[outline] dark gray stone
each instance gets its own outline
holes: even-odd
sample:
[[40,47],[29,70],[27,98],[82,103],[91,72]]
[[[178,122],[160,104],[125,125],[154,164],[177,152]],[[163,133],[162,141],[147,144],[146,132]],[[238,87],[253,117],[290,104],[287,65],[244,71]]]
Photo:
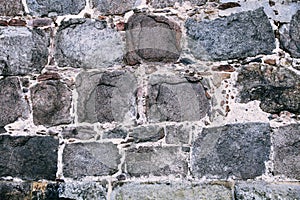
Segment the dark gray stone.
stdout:
[[8,176],[17,177],[23,179],[35,180],[42,179],[55,180],[56,176],[57,168],[57,161],[58,140],[48,136],[44,137],[20,136],[15,137],[7,135],[0,135],[0,176]]
[[204,128],[202,132],[193,144],[192,153],[192,174],[196,177],[201,177],[205,176],[210,177],[216,177],[224,179],[233,176],[238,179],[252,179],[263,174],[265,170],[265,166],[264,162],[269,159],[270,147],[270,129],[269,124],[259,123],[248,123],[244,124],[234,124],[211,128]]
[[58,0],[27,0],[27,5],[29,9],[30,14],[34,15],[35,16],[48,16],[49,14],[54,15],[58,15],[79,14],[80,11],[84,9],[85,5],[85,0],[66,0],[62,1]]
[[187,160],[186,162],[187,156],[182,152],[180,147],[140,147],[136,149],[130,149],[126,151],[125,161],[125,165],[128,173],[132,176],[136,176],[136,177],[153,175],[156,176],[160,176],[175,175],[183,177],[187,176],[188,169]]
[[31,200],[59,200],[59,185],[54,183],[46,182],[34,182],[32,185]]
[[0,75],[24,75],[30,73],[40,73],[43,67],[47,64],[48,60],[48,53],[49,39],[48,34],[41,30],[35,29],[32,30],[26,27],[0,27]]
[[117,172],[121,157],[118,150],[117,146],[112,143],[101,143],[91,142],[89,143],[80,143],[68,144],[65,148],[63,154],[63,161],[64,165],[63,172],[65,177],[76,178],[87,176],[92,176],[111,175]]
[[59,81],[54,81],[51,80],[47,81],[41,82],[31,88],[30,88],[32,104],[33,116],[33,120],[35,125],[39,125],[52,126],[62,124],[66,124],[71,122],[70,110],[71,106],[72,94],[71,90],[63,83]]
[[169,144],[187,144],[189,143],[190,133],[191,132],[190,128],[186,127],[185,127],[182,125],[170,125],[166,126],[166,143]]
[[0,0],[0,16],[11,16],[22,15],[24,13],[24,9],[22,4],[22,0]]
[[71,19],[67,21],[63,21],[57,33],[55,40],[55,58],[58,63],[58,66],[62,67],[87,68],[103,68],[111,66],[115,64],[121,64],[125,47],[125,42],[123,42],[120,33],[112,29],[107,27],[107,23],[103,21],[88,19]]
[[288,199],[292,200],[296,199],[300,199],[300,185],[296,183],[276,183],[256,182],[239,182],[235,184],[235,198],[238,199],[246,200],[261,199]]
[[198,6],[202,5],[206,3],[206,0],[149,0],[149,3],[155,8],[161,8],[172,7],[176,4],[174,3],[179,3],[179,5],[182,5],[185,1],[189,1],[191,4],[192,5],[198,5]]
[[124,139],[126,138],[128,133],[127,132],[127,131],[122,128],[114,128],[114,129],[104,132],[102,136],[103,139],[115,139],[119,138],[120,139]]
[[220,18],[212,21],[206,21],[198,22],[193,19],[188,19],[185,24],[189,38],[188,45],[193,55],[197,58],[203,60],[225,60],[239,58],[244,58],[257,55],[258,54],[270,54],[275,47],[275,37],[270,23],[262,7],[256,10],[237,13],[224,18]]
[[26,182],[15,182],[1,181],[0,184],[0,199],[3,200],[23,200],[30,199],[31,185],[30,183]]
[[103,72],[105,73],[93,71],[95,72],[83,72],[78,75],[76,79],[76,87],[78,94],[77,108],[78,120],[80,122],[87,122],[94,123],[99,122],[103,123],[108,122],[130,122],[136,119],[136,99],[137,81],[135,77],[132,73],[125,71]]
[[3,79],[0,79],[0,127],[4,127],[6,125],[15,121],[24,114],[28,107],[27,106],[21,94],[21,89],[19,79],[15,77],[7,77]]
[[79,126],[73,127],[73,126],[71,127],[63,127],[62,134],[64,138],[68,139],[73,138],[83,140],[87,140],[95,138],[95,137],[97,134],[97,133],[94,129],[94,127],[84,126]]
[[181,38],[181,32],[180,28],[177,24],[162,16],[153,16],[139,13],[141,14],[135,14],[129,18],[127,23],[126,30],[126,54],[124,58],[125,62],[130,65],[138,64],[144,62],[174,62],[179,58],[181,50],[180,42]]
[[148,108],[146,113],[148,118],[151,122],[170,121],[174,121],[178,122],[183,121],[195,121],[199,120],[205,116],[210,109],[210,105],[209,101],[206,96],[204,88],[200,82],[178,77],[177,76],[153,75],[149,81],[149,97],[147,105]]
[[300,124],[291,124],[291,125],[280,127],[274,131],[274,137],[273,141],[274,145],[274,174],[279,175],[283,174],[287,177],[296,179],[300,180]]
[[128,11],[133,9],[134,8],[137,1],[138,0],[125,0],[127,1],[121,0],[89,0],[90,2],[91,7],[94,8],[102,14],[107,15],[111,14],[114,15],[118,15],[123,14]]
[[135,143],[144,142],[155,142],[161,139],[165,136],[164,129],[163,127],[160,127],[156,125],[152,125],[148,126],[142,126],[135,128],[131,129],[129,133],[129,136],[133,138]]
[[263,111],[270,113],[279,113],[282,111],[288,111],[294,113],[300,114],[300,91],[299,76],[294,72],[288,69],[282,67],[266,66],[254,65],[256,66],[250,66],[242,67],[238,75],[237,84],[240,91],[239,95],[239,99],[241,103],[246,103],[253,100],[257,100],[261,101],[260,106]]

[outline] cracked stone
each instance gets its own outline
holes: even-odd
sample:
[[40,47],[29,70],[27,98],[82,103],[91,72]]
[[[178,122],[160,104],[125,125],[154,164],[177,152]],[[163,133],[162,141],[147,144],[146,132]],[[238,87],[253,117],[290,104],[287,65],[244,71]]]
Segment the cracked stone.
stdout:
[[64,138],[68,139],[73,138],[83,140],[87,140],[95,138],[95,137],[97,134],[97,133],[94,129],[94,127],[84,126],[77,126],[75,127],[63,127],[62,134]]
[[137,2],[137,0],[125,0],[127,1],[121,0],[89,0],[90,4],[91,6],[92,4],[92,8],[95,9],[101,13],[105,15],[110,15],[108,14],[114,15],[118,15],[123,14],[128,11],[132,10]]
[[10,16],[23,15],[24,11],[23,4],[22,5],[22,0],[0,0],[0,6],[1,4],[0,11],[0,16]]

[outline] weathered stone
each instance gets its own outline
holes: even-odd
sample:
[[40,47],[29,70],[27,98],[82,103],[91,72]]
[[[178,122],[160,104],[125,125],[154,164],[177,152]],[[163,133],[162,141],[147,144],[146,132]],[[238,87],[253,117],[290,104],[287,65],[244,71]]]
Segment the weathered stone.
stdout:
[[89,68],[103,68],[111,66],[115,64],[121,64],[122,62],[123,53],[125,48],[125,42],[123,42],[120,33],[112,29],[107,27],[107,23],[103,21],[88,19],[72,19],[67,21],[63,21],[57,33],[55,41],[55,58],[58,63],[59,67]]
[[180,42],[181,38],[181,32],[180,28],[177,24],[162,16],[152,16],[143,14],[135,14],[128,19],[126,30],[126,54],[124,58],[125,62],[130,65],[138,64],[144,62],[174,62],[179,58],[181,50]]
[[94,129],[94,127],[84,126],[78,126],[74,127],[63,127],[62,134],[64,138],[68,139],[73,138],[83,140],[87,140],[92,139],[96,136],[97,132]]
[[96,11],[98,11],[102,14],[107,15],[111,14],[114,15],[119,14],[123,14],[127,11],[131,10],[134,8],[137,1],[138,0],[125,0],[127,1],[121,0],[89,0],[92,7],[92,8],[96,8]]
[[270,113],[279,113],[282,111],[288,111],[294,113],[300,113],[300,79],[298,75],[294,72],[288,69],[281,67],[267,66],[263,66],[255,65],[241,68],[241,70],[238,75],[237,83],[240,91],[239,96],[241,103],[246,103],[253,100],[257,100],[261,101],[260,106],[263,111]]
[[80,11],[84,9],[85,5],[85,0],[66,0],[62,1],[58,0],[27,0],[27,4],[30,14],[34,15],[35,16],[48,16],[51,12],[51,15],[62,15],[75,14],[79,14]]
[[235,198],[238,199],[248,200],[259,199],[300,199],[300,185],[296,183],[276,183],[256,182],[238,182],[235,186]]
[[269,124],[259,123],[248,123],[244,124],[233,124],[220,127],[208,128],[204,128],[202,132],[193,144],[192,155],[192,174],[196,177],[201,177],[205,176],[210,177],[218,177],[224,179],[233,176],[238,179],[247,179],[254,178],[263,174],[265,170],[265,166],[264,162],[269,159],[270,147],[270,129]]
[[0,176],[9,176],[32,180],[43,179],[53,180],[56,178],[57,164],[57,158],[58,140],[48,136],[44,137],[20,136],[14,137],[7,135],[0,135]]
[[188,144],[189,142],[189,136],[191,131],[189,128],[185,127],[182,125],[177,125],[179,126],[173,125],[170,125],[166,126],[166,143],[169,144]]
[[23,5],[22,4],[22,0],[0,0],[0,16],[11,16],[22,15],[24,11]]
[[179,147],[140,147],[136,149],[130,149],[126,151],[125,162],[126,168],[128,173],[132,176],[145,176],[152,175],[156,176],[167,175],[179,175],[183,177],[187,176],[188,166],[186,160],[187,156],[182,153]]
[[48,60],[48,55],[49,37],[44,31],[36,29],[32,30],[26,27],[0,27],[0,75],[24,75],[30,73],[40,73],[43,67],[47,64]]
[[57,184],[45,182],[33,182],[32,187],[31,198],[29,199],[34,200],[56,200],[60,199],[59,196],[59,185]]
[[123,185],[124,186],[114,188],[110,199],[117,200],[130,200],[145,199],[146,196],[148,199],[163,200],[196,200],[203,199],[218,200],[216,199],[228,200],[233,199],[231,192],[231,188],[223,184],[197,184],[181,182],[177,183],[170,183],[172,184],[160,183],[162,184],[156,183],[131,183]]
[[7,77],[3,79],[0,79],[0,127],[4,127],[6,125],[15,121],[24,114],[27,108],[28,108],[21,94],[21,89],[19,79],[15,77]]
[[290,53],[292,57],[300,58],[300,15],[300,11],[299,9],[295,15],[294,14],[291,21],[289,25],[285,25],[280,32],[281,32],[280,39],[281,48],[282,48]]
[[15,182],[1,181],[0,184],[0,199],[3,200],[18,200],[25,199],[23,200],[30,199],[31,184],[26,182]]
[[112,143],[100,143],[92,142],[90,143],[78,143],[70,144],[66,145],[63,153],[64,173],[65,177],[77,178],[87,176],[92,176],[111,175],[117,172],[121,157],[118,150],[117,146]]
[[126,71],[121,71],[107,72],[103,73],[93,71],[95,72],[83,72],[77,76],[76,81],[76,87],[78,94],[77,110],[78,118],[78,122],[88,122],[92,123],[99,122],[103,123],[116,121],[117,122],[129,122],[135,119],[136,111],[136,99],[135,95],[137,88],[137,81],[134,75]]
[[290,125],[281,127],[275,130],[273,142],[274,144],[274,175],[278,175],[282,174],[288,177],[300,180],[300,124],[292,124]]
[[275,47],[275,37],[270,23],[262,7],[256,10],[237,13],[224,18],[220,18],[212,21],[207,21],[197,22],[193,19],[188,19],[185,24],[189,38],[188,45],[193,55],[197,58],[203,60],[223,60],[239,58],[244,58],[257,55],[258,54],[270,54]]
[[113,138],[125,139],[127,136],[127,131],[122,128],[114,128],[114,129],[104,132],[102,136],[103,139],[115,139]]
[[155,142],[163,138],[165,135],[163,127],[160,127],[156,125],[151,125],[149,126],[139,126],[141,127],[134,128],[129,132],[129,136],[133,138],[136,143],[143,142]]
[[71,102],[72,94],[70,89],[63,83],[59,81],[46,81],[37,84],[30,89],[31,95],[33,115],[33,120],[35,125],[39,125],[52,126],[62,124],[66,124],[71,122],[70,110],[71,106]]
[[200,82],[186,79],[175,76],[153,75],[149,81],[149,96],[148,103],[147,116],[149,120],[154,122],[163,121],[174,121],[178,122],[183,121],[195,121],[199,120],[205,116],[210,109],[210,104],[205,94],[205,90]]
[[148,2],[155,8],[160,8],[173,7],[177,2],[180,7],[184,2],[190,1],[191,5],[198,5],[198,6],[202,5],[206,3],[206,0],[149,0]]

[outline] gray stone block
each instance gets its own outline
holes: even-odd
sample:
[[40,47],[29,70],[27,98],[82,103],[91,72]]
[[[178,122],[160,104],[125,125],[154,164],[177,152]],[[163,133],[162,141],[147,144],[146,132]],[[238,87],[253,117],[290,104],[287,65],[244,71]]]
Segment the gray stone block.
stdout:
[[142,126],[131,129],[129,133],[129,136],[133,138],[134,142],[138,143],[141,142],[155,142],[161,139],[165,136],[164,128],[157,125],[151,125],[147,126]]
[[24,9],[22,4],[22,0],[0,0],[0,16],[11,16],[22,15],[24,13]]
[[188,170],[187,160],[186,162],[187,156],[182,152],[180,147],[140,147],[136,149],[130,149],[126,151],[125,162],[125,166],[128,173],[132,176],[136,176],[136,177],[153,175],[156,176],[178,175],[184,178],[187,174]]
[[188,19],[185,24],[187,30],[187,34],[189,37],[188,46],[195,57],[201,60],[225,60],[239,58],[244,58],[261,54],[270,54],[275,47],[275,37],[270,23],[262,7],[256,10],[237,13],[224,18],[220,18],[215,20],[198,22],[193,19]]
[[178,3],[180,7],[184,2],[190,1],[191,5],[198,5],[198,6],[202,5],[206,3],[206,0],[149,0],[149,3],[155,8],[161,8],[172,7],[176,4],[174,3]]
[[125,46],[125,42],[123,42],[120,33],[112,29],[107,27],[107,23],[103,21],[88,19],[71,19],[67,21],[63,21],[57,33],[55,40],[55,54],[54,56],[57,62],[59,67],[90,68],[105,68],[111,66],[115,64],[121,64],[122,62]]
[[16,177],[27,180],[35,180],[42,179],[55,180],[56,176],[57,168],[57,152],[59,143],[58,140],[48,136],[44,137],[20,136],[15,137],[7,135],[0,135],[0,176],[4,177],[9,176]]
[[166,126],[166,143],[169,144],[187,144],[189,143],[190,133],[191,132],[190,128],[186,127],[185,127],[182,125],[170,125]]
[[181,38],[181,31],[179,25],[162,16],[153,16],[140,13],[139,14],[135,14],[129,18],[127,23],[126,30],[126,54],[124,58],[125,62],[130,65],[138,64],[144,62],[175,62],[179,58],[181,50],[181,46],[180,42]]
[[210,105],[209,101],[206,96],[204,88],[199,81],[193,81],[186,78],[182,78],[175,76],[158,75],[154,75],[150,77],[149,84],[149,97],[147,105],[147,116],[150,122],[170,121],[174,121],[178,122],[183,121],[198,121],[206,115],[210,109]]
[[31,185],[30,183],[26,182],[17,182],[1,181],[0,184],[0,199],[3,200],[17,200],[26,199],[30,199]]
[[269,124],[259,123],[248,123],[244,124],[232,124],[220,127],[208,128],[204,128],[202,132],[193,144],[192,153],[192,175],[199,178],[204,176],[209,177],[217,177],[222,179],[226,179],[233,176],[237,179],[252,179],[263,174],[265,170],[265,161],[268,161],[269,157],[271,143],[270,140],[270,129]]
[[48,80],[48,81],[41,82],[31,88],[30,87],[32,105],[33,115],[33,120],[35,125],[55,126],[61,124],[67,124],[71,122],[71,118],[70,114],[72,95],[71,91],[63,82],[57,81]]
[[69,139],[72,138],[83,140],[87,140],[95,138],[95,137],[97,134],[97,132],[95,131],[93,126],[89,127],[90,126],[75,126],[77,127],[72,126],[70,127],[63,127],[62,132],[63,138]]
[[76,79],[76,89],[78,93],[77,109],[78,121],[81,122],[85,122],[94,123],[98,122],[102,123],[109,122],[130,122],[135,120],[136,116],[136,99],[137,81],[135,77],[132,73],[125,71],[103,72],[105,73],[93,71],[95,72],[83,72],[78,75]]
[[137,1],[138,0],[125,0],[127,1],[121,0],[89,0],[91,7],[95,9],[101,13],[102,14],[107,15],[111,14],[114,15],[118,15],[123,14],[128,11],[132,10],[134,8]]
[[48,34],[41,30],[35,29],[30,29],[26,27],[0,27],[0,75],[24,75],[30,73],[40,73],[43,67],[47,64],[48,60],[48,53],[49,39]]
[[286,126],[280,127],[274,131],[273,141],[274,145],[274,175],[280,175],[282,174],[289,178],[292,178],[300,180],[300,124],[292,124]]
[[126,138],[128,133],[127,132],[125,129],[117,127],[118,128],[111,129],[113,130],[106,131],[103,133],[102,138],[105,139],[124,139]]
[[117,172],[121,157],[118,150],[117,146],[112,143],[103,143],[91,142],[89,143],[75,143],[66,145],[63,154],[63,164],[64,162],[63,172],[65,177],[74,178],[78,178],[86,176],[94,176],[111,175]]

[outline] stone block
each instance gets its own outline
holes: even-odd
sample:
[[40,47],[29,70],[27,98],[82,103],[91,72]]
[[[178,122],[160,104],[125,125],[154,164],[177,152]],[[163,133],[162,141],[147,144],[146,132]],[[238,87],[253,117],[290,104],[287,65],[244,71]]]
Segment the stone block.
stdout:
[[22,0],[0,0],[0,6],[1,4],[0,11],[0,16],[10,16],[23,15],[24,11],[23,5],[22,4]]
[[129,133],[129,136],[133,138],[134,142],[138,143],[141,142],[155,142],[161,139],[165,136],[164,128],[157,125],[152,125],[148,126],[142,126],[131,129]]
[[177,2],[177,5],[182,6],[182,4],[186,2],[190,2],[192,6],[200,6],[206,3],[207,0],[149,0],[148,2],[155,8],[163,8],[176,6],[175,5]]
[[30,183],[26,182],[17,182],[1,181],[0,184],[0,199],[3,200],[18,200],[25,199],[23,200],[30,199],[31,185]]
[[127,132],[125,129],[117,127],[118,128],[111,129],[113,130],[106,131],[103,133],[102,138],[105,139],[124,139],[126,138],[128,133]]
[[185,125],[167,125],[166,128],[166,143],[169,144],[188,144],[189,142],[190,135],[191,129],[188,127],[183,126]]
[[128,11],[133,10],[137,2],[137,0],[125,0],[127,1],[121,0],[89,0],[91,7],[102,14],[107,15],[119,15],[123,14]]
[[95,131],[93,126],[79,126],[73,127],[75,126],[72,126],[68,127],[63,127],[62,133],[63,137],[64,138],[68,139],[73,138],[83,140],[87,140],[95,138],[95,137],[97,134],[97,132]]

